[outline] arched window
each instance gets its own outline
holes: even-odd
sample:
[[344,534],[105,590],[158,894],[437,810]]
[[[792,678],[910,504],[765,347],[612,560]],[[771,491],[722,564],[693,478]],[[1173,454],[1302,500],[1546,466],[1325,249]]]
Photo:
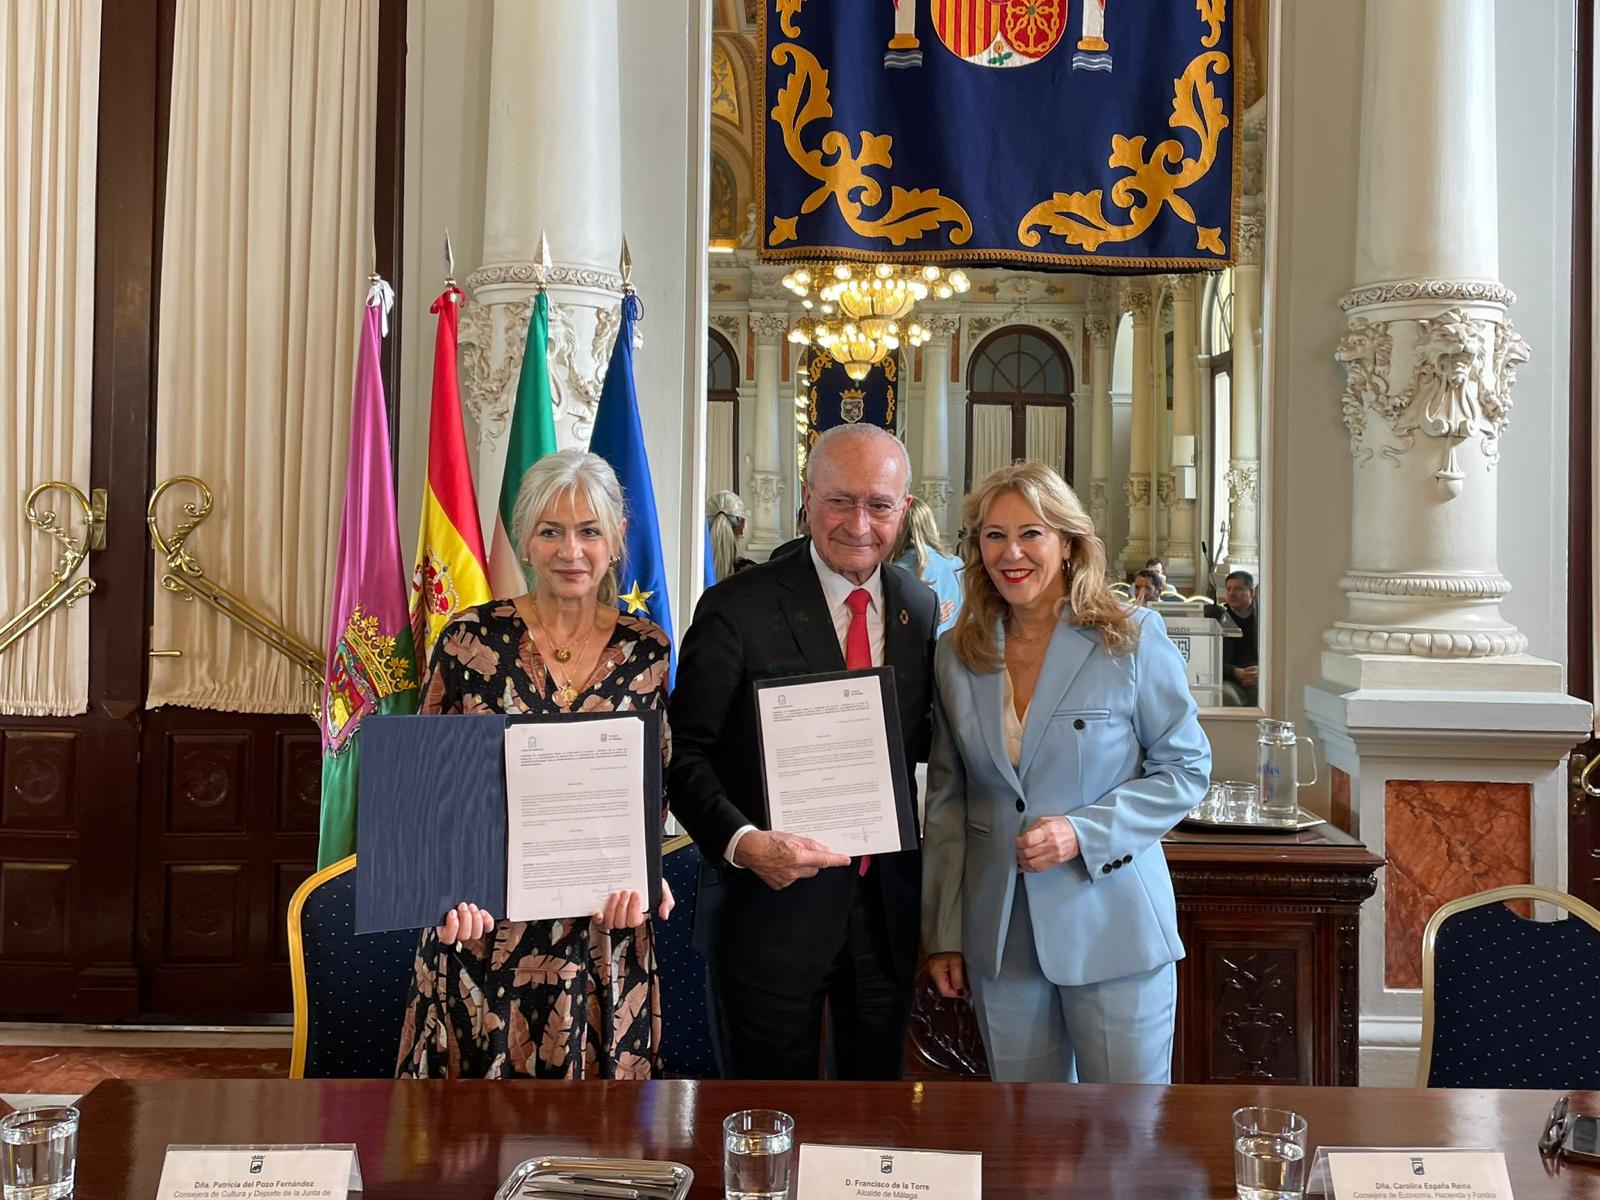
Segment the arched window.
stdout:
[[968,385],[965,489],[994,469],[1020,458],[1030,458],[1052,465],[1067,481],[1072,481],[1074,376],[1071,364],[1061,345],[1038,329],[1014,325],[994,332],[977,347],[969,363]]
[[707,495],[726,490],[739,492],[739,364],[731,344],[717,331],[711,329],[708,333],[707,388]]

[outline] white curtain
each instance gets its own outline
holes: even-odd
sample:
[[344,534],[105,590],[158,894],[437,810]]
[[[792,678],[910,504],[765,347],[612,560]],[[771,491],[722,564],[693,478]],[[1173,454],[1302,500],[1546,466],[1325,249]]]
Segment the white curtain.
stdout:
[[[359,319],[371,264],[378,0],[179,0],[176,16],[160,312],[156,478],[196,474],[216,491],[216,508],[189,543],[205,572],[316,648],[323,645],[340,510]],[[299,669],[200,603],[186,603],[156,587],[152,646],[182,651],[181,658],[152,658],[148,703],[255,712],[302,712],[311,696]]]
[[736,448],[734,444],[734,423],[736,404],[728,401],[707,401],[706,492],[708,496],[724,490],[735,491],[733,470],[736,460]]
[[[59,555],[57,542],[27,525],[22,515],[25,496],[36,483],[62,479],[89,493],[98,81],[102,0],[6,0],[0,7],[0,289],[0,438],[0,622],[8,620],[48,589]],[[0,656],[0,712],[12,715],[69,715],[86,711],[88,678],[87,602],[58,610]],[[80,512],[57,492],[47,502],[76,540],[84,536]],[[93,574],[93,558],[80,570]]]
[[1025,453],[1028,458],[1050,465],[1065,477],[1069,473],[1066,459],[1069,409],[1063,406],[1028,405],[1025,416]]
[[1012,462],[1012,411],[1010,405],[972,404],[971,409],[971,485],[975,486],[988,472]]

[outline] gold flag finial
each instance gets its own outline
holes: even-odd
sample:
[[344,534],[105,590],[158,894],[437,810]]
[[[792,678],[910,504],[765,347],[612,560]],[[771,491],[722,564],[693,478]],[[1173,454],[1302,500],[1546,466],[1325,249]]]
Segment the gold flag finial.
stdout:
[[454,275],[454,259],[452,242],[448,226],[444,231],[444,239],[443,252],[445,275],[445,283],[447,287],[453,287],[457,284]]
[[626,236],[624,233],[622,240],[619,268],[622,280],[624,294],[631,294],[633,290],[631,279],[633,264]]

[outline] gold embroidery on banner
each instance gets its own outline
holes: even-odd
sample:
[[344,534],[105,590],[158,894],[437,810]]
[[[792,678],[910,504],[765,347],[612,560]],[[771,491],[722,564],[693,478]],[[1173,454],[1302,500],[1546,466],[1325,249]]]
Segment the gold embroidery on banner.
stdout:
[[[807,148],[801,132],[811,123],[833,116],[827,72],[811,52],[789,41],[772,48],[773,65],[791,64],[790,74],[779,91],[770,117],[782,133],[784,144],[792,160],[821,184],[802,203],[798,215],[773,218],[767,245],[779,246],[798,237],[797,220],[833,199],[851,230],[862,237],[882,237],[897,247],[951,223],[950,242],[963,245],[973,233],[970,217],[962,206],[936,189],[890,186],[887,210],[871,217],[866,212],[883,204],[883,182],[868,173],[868,168],[891,168],[893,136],[860,131],[860,152],[853,150],[850,136],[832,128],[823,134],[819,149]],[[776,0],[787,36],[799,36],[791,20],[804,0]]]
[[795,20],[806,0],[775,0],[774,10],[780,14],[780,25],[786,37],[798,38],[800,34]]
[[[1102,243],[1130,241],[1147,231],[1165,206],[1196,228],[1197,249],[1225,255],[1220,228],[1198,226],[1193,208],[1179,193],[1206,176],[1215,162],[1221,133],[1230,124],[1210,75],[1225,75],[1231,67],[1228,54],[1207,50],[1194,58],[1174,85],[1174,103],[1169,128],[1194,132],[1200,142],[1198,157],[1187,158],[1184,143],[1176,137],[1161,142],[1146,156],[1146,137],[1113,135],[1109,165],[1133,172],[1112,185],[1111,200],[1117,208],[1128,210],[1129,223],[1117,224],[1104,211],[1104,193],[1100,188],[1084,193],[1060,193],[1026,211],[1018,225],[1018,239],[1025,247],[1040,245],[1039,227],[1093,253]],[[1226,0],[1196,0],[1204,20],[1221,22]],[[1220,37],[1220,27],[1213,24],[1213,33]]]
[[1202,43],[1206,48],[1216,47],[1220,40],[1222,23],[1225,17],[1225,0],[1196,0],[1196,8],[1202,20],[1210,27],[1207,35],[1203,38]]

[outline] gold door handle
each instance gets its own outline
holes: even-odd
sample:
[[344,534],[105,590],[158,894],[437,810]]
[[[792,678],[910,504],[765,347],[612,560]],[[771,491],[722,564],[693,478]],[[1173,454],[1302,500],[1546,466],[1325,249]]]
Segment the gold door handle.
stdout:
[[1600,782],[1596,781],[1595,774],[1600,765],[1600,754],[1593,757],[1574,752],[1569,759],[1569,807],[1572,816],[1582,815],[1586,801],[1592,797],[1600,797]]

